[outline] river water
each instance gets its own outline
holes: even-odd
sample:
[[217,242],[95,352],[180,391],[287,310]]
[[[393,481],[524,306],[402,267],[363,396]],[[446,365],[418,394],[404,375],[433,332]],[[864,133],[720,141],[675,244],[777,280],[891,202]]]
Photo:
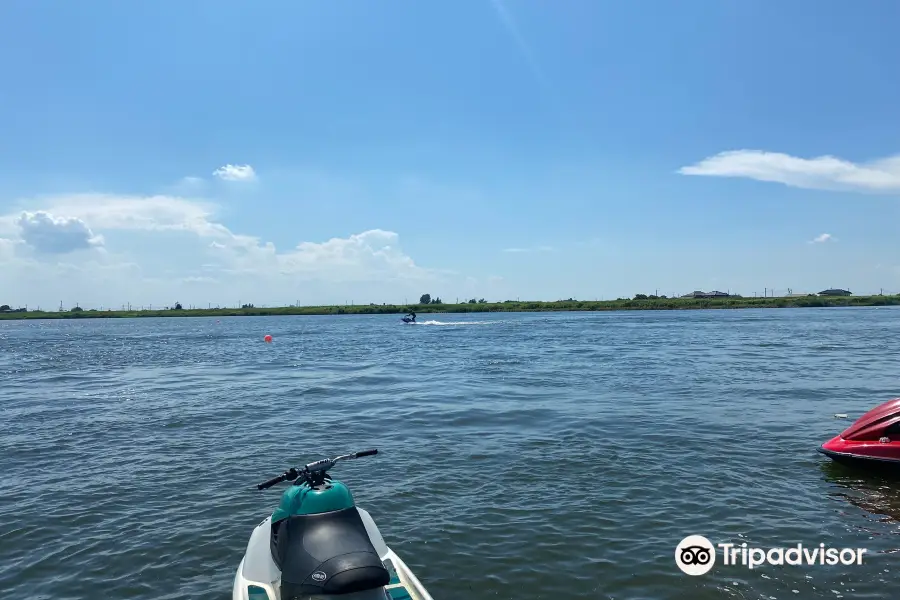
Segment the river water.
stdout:
[[[253,527],[277,506],[280,490],[255,491],[254,484],[316,458],[377,446],[380,455],[342,464],[334,471],[378,522],[387,542],[411,566],[436,599],[531,599],[894,598],[900,543],[900,484],[834,466],[814,448],[850,424],[833,413],[856,415],[900,393],[900,309],[842,308],[646,312],[419,315],[420,325],[406,326],[392,315],[81,320],[0,322],[0,586],[3,596],[37,600],[230,598],[233,575]],[[675,547],[688,534],[765,548],[796,545],[867,548],[862,565],[756,567],[717,565],[706,575],[690,577],[675,567]]]

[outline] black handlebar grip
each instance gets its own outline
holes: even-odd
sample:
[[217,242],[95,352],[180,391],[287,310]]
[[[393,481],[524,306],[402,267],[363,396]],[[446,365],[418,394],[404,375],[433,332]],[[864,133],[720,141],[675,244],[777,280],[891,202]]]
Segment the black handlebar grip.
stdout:
[[257,487],[258,490],[262,490],[273,486],[284,481],[286,475],[280,475],[269,480],[263,483],[258,484]]
[[378,453],[378,449],[369,449],[371,450],[367,450],[356,453],[357,458],[360,457],[375,455]]

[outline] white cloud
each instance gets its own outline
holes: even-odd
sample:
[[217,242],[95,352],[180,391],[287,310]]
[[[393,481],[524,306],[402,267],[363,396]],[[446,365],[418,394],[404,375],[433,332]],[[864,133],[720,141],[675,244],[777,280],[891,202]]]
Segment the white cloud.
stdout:
[[[305,241],[285,251],[254,236],[236,233],[217,220],[218,207],[210,203],[165,196],[72,195],[45,199],[35,208],[0,216],[0,262],[0,290],[18,290],[27,297],[3,300],[34,304],[54,298],[67,298],[76,293],[83,305],[93,298],[95,305],[140,300],[156,304],[191,298],[199,303],[239,294],[244,298],[277,298],[284,304],[306,297],[306,302],[349,301],[365,293],[365,301],[401,301],[404,294],[421,293],[420,286],[438,283],[447,273],[418,266],[402,249],[397,232],[374,229],[321,241]],[[45,253],[58,253],[105,244],[100,232],[105,233],[106,256],[92,258],[84,257],[63,263]],[[31,245],[44,255],[16,251]],[[110,284],[109,272],[116,272],[117,280]],[[120,271],[127,262],[132,268]]]
[[832,235],[828,233],[823,233],[808,242],[812,244],[815,243],[824,243],[830,241],[835,241]]
[[856,163],[830,156],[824,156],[808,159],[791,156],[787,154],[754,150],[725,151],[705,159],[694,165],[681,168],[678,172],[685,175],[724,177],[740,177],[810,189],[874,192],[900,192],[900,155],[885,158],[865,163]]
[[345,238],[334,238],[322,243],[304,242],[298,245],[295,250],[285,255],[283,259],[283,266],[294,272],[307,272],[324,264],[349,268],[361,276],[375,276],[379,273],[386,276],[394,275],[400,277],[422,275],[424,271],[417,267],[411,258],[400,250],[399,235],[395,232],[373,229]]
[[227,164],[213,171],[213,175],[225,181],[252,181],[256,179],[256,174],[253,168],[249,165],[235,165]]
[[20,241],[4,238],[0,238],[0,263],[13,260],[15,253],[15,248],[17,244],[21,243]]
[[103,246],[103,237],[95,235],[89,226],[82,220],[76,217],[68,216],[59,216],[43,211],[36,212],[23,212],[16,221],[20,231],[20,237],[23,242],[41,253],[54,254],[64,254],[78,250],[88,249]]
[[214,249],[223,257],[226,271],[259,277],[275,277],[284,276],[328,282],[381,282],[403,280],[428,280],[438,276],[437,272],[417,266],[412,259],[400,249],[398,233],[374,229],[344,238],[333,238],[324,242],[303,242],[290,251],[279,252],[271,242],[262,243],[257,237],[233,235],[221,239]]
[[[217,209],[213,204],[168,196],[152,196],[148,197],[93,194],[74,194],[41,200],[42,205],[40,209],[53,214],[78,219],[99,230],[110,229],[133,230],[187,230],[202,231],[210,226],[209,220]],[[7,233],[15,230],[20,214],[12,214],[0,217],[0,231]]]
[[536,246],[538,247],[525,248],[519,247],[507,248],[503,250],[503,252],[512,253],[518,253],[541,252],[551,252],[555,251],[555,248],[548,246]]

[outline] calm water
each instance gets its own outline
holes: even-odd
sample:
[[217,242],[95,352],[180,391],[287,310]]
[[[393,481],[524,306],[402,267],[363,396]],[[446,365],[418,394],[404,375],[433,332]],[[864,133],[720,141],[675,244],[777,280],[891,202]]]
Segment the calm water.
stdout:
[[[853,417],[899,393],[900,310],[882,308],[541,314],[444,315],[418,326],[403,326],[396,316],[288,317],[0,322],[0,590],[3,596],[55,600],[98,598],[137,599],[230,598],[232,578],[253,527],[278,504],[279,488],[260,493],[251,487],[297,463],[376,446],[381,455],[341,465],[335,472],[376,519],[388,543],[408,562],[437,600],[600,598],[886,598],[895,596],[900,538],[900,485],[837,468],[815,452],[815,446],[850,424],[831,416],[844,411]],[[863,566],[754,568],[718,566],[708,575],[688,578],[674,566],[674,547],[688,534],[767,547],[797,544],[869,548]]]

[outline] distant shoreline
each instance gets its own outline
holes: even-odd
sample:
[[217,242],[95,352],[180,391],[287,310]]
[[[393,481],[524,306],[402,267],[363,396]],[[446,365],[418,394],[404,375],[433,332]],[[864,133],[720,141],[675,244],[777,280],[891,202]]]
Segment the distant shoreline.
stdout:
[[820,296],[741,298],[658,298],[600,301],[581,301],[571,300],[548,302],[510,301],[499,303],[376,305],[320,306],[253,308],[186,309],[176,310],[108,310],[6,312],[0,313],[0,320],[110,318],[189,317],[270,316],[286,315],[403,314],[410,310],[424,314],[493,312],[550,312],[656,310],[741,309],[754,308],[786,308],[884,306],[900,305],[900,295],[877,295],[873,296]]

